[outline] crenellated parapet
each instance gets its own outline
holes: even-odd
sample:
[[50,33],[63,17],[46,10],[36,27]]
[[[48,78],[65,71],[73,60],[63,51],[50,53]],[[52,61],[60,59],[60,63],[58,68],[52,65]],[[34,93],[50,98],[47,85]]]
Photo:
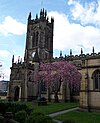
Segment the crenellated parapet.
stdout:
[[66,55],[64,56],[62,55],[62,51],[60,51],[60,56],[55,58],[53,58],[57,61],[58,60],[62,60],[60,59],[70,61],[76,60],[89,59],[96,59],[100,58],[100,52],[96,53],[94,51],[94,46],[92,52],[93,53],[88,54],[90,53],[84,54],[82,48],[81,49],[81,53],[78,55],[73,55],[72,52],[71,48],[70,50],[70,55]]
[[[62,60],[66,61],[71,62],[79,69],[82,69],[80,68],[85,67],[85,61],[88,60],[92,61],[93,63],[93,60],[98,59],[100,59],[100,52],[96,53],[94,51],[94,46],[93,49],[92,53],[88,54],[90,53],[84,54],[82,48],[81,49],[81,53],[78,55],[74,55],[72,54],[72,50],[70,50],[70,54],[68,55],[63,56],[61,50],[60,52],[60,56],[59,57],[55,57],[52,61],[57,61]],[[91,67],[91,66],[90,65],[90,67]]]

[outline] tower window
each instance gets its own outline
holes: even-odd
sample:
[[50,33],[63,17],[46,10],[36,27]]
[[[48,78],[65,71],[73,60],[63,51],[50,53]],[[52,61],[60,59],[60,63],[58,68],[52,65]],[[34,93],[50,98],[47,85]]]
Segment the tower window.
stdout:
[[96,90],[100,90],[100,70],[96,70],[93,75],[94,88]]
[[32,42],[32,47],[35,47],[35,33],[33,33]]
[[36,47],[38,44],[38,32],[36,32]]

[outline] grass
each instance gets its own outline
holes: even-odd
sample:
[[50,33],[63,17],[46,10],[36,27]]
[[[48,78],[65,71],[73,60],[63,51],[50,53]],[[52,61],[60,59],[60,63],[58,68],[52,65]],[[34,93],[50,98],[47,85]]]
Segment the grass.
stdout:
[[[78,103],[48,103],[47,106],[38,106],[38,105],[34,105],[31,102],[22,102],[22,103],[26,103],[26,105],[28,105],[28,107],[33,108],[33,110],[34,112],[40,112],[45,114],[50,114],[50,113],[58,112],[58,111],[66,110],[67,109],[73,108],[76,107],[80,105]],[[21,103],[21,102],[20,102]]]
[[55,119],[63,121],[68,119],[69,120],[74,120],[75,122],[76,123],[100,123],[100,113],[92,112],[84,112],[75,111],[67,113],[57,116],[56,118],[55,116]]
[[50,103],[46,106],[36,106],[34,107],[34,111],[39,111],[43,113],[48,114],[56,112],[63,110],[69,109],[74,107],[78,106],[78,103]]

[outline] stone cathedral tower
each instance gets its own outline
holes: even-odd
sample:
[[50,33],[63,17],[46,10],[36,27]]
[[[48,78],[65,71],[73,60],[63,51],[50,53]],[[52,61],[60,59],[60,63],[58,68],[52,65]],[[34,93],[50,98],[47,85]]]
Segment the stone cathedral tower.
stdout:
[[32,19],[31,14],[32,13],[29,13],[27,26],[26,43],[24,59],[24,61],[23,63],[19,56],[18,61],[16,64],[14,61],[14,56],[13,54],[12,63],[11,72],[9,85],[8,94],[8,98],[12,98],[10,99],[15,100],[17,101],[19,100],[23,100],[25,101],[33,99],[33,97],[37,97],[38,95],[38,83],[34,86],[32,81],[28,76],[32,71],[36,70],[40,62],[50,61],[53,57],[53,32],[54,20],[52,17],[50,22],[48,19],[47,14],[47,13],[48,12],[43,9],[41,9],[39,18],[37,14],[35,19]]
[[55,19],[51,18],[51,22],[48,21],[47,12],[41,9],[40,14],[40,15],[39,19],[37,14],[35,19],[31,19],[31,13],[29,14],[27,28],[26,42],[25,57],[25,62],[31,62],[33,59],[36,53],[37,53],[40,60],[40,61],[51,60],[53,57],[53,30],[54,20]]

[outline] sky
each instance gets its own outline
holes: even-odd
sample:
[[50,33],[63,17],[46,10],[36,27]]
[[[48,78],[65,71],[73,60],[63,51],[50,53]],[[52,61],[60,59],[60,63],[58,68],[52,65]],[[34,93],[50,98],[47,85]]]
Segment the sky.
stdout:
[[[32,18],[34,19],[36,14],[39,14],[41,8],[43,8],[47,10],[48,15],[49,19],[51,16],[54,17],[54,42],[53,47],[54,51],[54,57],[59,57],[60,51],[62,51],[63,55],[69,55],[70,48],[71,50],[72,48],[72,52],[75,56],[76,55],[80,54],[81,50],[81,48],[83,49],[83,53],[87,54],[87,53],[91,54],[93,46],[97,54],[100,50],[99,44],[100,40],[100,0],[0,0],[0,66],[2,63],[2,67],[0,67],[0,72],[3,77],[4,75],[4,80],[9,80],[10,72],[10,68],[12,64],[12,57],[14,54],[15,58],[15,62],[17,61],[19,56],[23,59],[24,57],[25,45],[26,37],[27,19],[30,11],[32,14]],[[2,77],[0,79],[3,79]]]

